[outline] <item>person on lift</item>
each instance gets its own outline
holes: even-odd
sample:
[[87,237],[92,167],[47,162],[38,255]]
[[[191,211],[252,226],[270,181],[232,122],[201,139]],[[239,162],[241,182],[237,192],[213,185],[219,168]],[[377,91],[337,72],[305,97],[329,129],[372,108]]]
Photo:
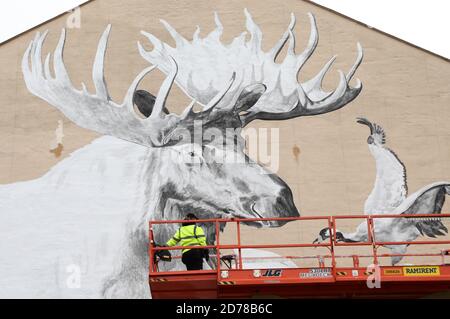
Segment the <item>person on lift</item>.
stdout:
[[[179,246],[206,246],[206,237],[203,229],[196,224],[197,217],[194,214],[190,213],[184,218],[185,222],[183,222],[181,227],[175,233],[172,238],[167,241],[166,245],[170,247],[175,246],[179,243]],[[209,259],[208,250],[204,248],[188,248],[182,250],[182,261],[186,266],[187,270],[203,270],[203,257],[207,260]]]

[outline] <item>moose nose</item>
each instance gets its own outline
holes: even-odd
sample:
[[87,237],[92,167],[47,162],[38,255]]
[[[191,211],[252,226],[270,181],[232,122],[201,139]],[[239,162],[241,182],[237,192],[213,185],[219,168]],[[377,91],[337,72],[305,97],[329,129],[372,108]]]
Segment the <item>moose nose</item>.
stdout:
[[[277,215],[272,217],[279,217],[283,218],[290,217],[299,217],[300,215],[294,203],[292,193],[290,189],[287,187],[281,190],[276,200],[274,207],[274,214]],[[272,227],[278,227],[283,225],[287,223],[287,221],[272,221],[271,224]]]

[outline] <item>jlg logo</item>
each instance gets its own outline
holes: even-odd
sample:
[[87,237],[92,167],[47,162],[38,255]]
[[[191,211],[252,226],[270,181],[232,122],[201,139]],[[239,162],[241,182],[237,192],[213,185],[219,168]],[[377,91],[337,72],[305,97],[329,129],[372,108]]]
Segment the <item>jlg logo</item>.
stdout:
[[282,273],[282,270],[280,269],[270,269],[266,270],[264,274],[263,275],[263,276],[268,277],[280,277]]

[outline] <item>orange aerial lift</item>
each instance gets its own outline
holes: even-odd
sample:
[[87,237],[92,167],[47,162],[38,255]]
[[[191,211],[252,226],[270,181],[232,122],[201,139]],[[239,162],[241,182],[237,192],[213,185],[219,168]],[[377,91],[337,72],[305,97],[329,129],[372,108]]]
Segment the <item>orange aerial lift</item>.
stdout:
[[[346,216],[327,216],[288,218],[222,219],[197,220],[201,223],[214,223],[216,228],[216,243],[204,248],[215,248],[218,262],[215,270],[187,271],[158,271],[158,260],[154,254],[159,250],[179,250],[186,247],[154,247],[154,225],[180,223],[184,221],[151,221],[149,227],[150,242],[149,247],[149,281],[152,297],[156,299],[165,298],[253,298],[257,297],[290,298],[416,298],[444,292],[450,292],[450,264],[445,261],[450,252],[450,241],[433,239],[410,242],[380,242],[376,240],[373,230],[373,221],[377,218],[399,218],[398,215],[350,215]],[[317,244],[310,243],[247,245],[241,244],[241,224],[253,221],[315,221],[325,222],[333,231],[329,241]],[[317,267],[247,269],[243,264],[242,249],[258,249],[301,248],[308,247],[326,247],[330,253],[314,256],[280,256],[288,259],[317,258]],[[367,242],[337,242],[335,237],[338,220],[366,219],[370,237]],[[378,247],[386,245],[403,245],[432,245],[436,251],[418,254],[377,254]],[[380,266],[379,258],[392,256],[419,257],[424,261],[428,257],[439,257],[440,262],[436,264],[421,263],[416,265],[400,266]],[[231,245],[220,244],[220,223],[235,223],[237,232],[236,243]],[[342,246],[354,246],[356,251],[362,245],[371,248],[371,254],[338,255],[336,249]],[[371,258],[373,262],[371,267],[360,267],[360,258]],[[401,215],[405,218],[436,218],[436,215]],[[352,266],[339,266],[336,261],[347,258],[352,260]],[[237,255],[221,255],[222,250],[237,250]],[[440,218],[449,218],[450,214],[440,214]],[[325,260],[330,261],[330,266],[325,266]]]

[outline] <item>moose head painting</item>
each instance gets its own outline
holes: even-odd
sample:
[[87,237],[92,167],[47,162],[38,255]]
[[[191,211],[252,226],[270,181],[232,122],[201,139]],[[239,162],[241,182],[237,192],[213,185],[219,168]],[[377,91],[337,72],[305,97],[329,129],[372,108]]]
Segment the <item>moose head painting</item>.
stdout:
[[[15,209],[17,218],[40,224],[41,232],[34,228],[31,240],[21,234],[8,232],[16,221],[5,219],[3,236],[14,237],[23,244],[21,253],[12,248],[1,254],[10,262],[4,266],[12,287],[25,275],[30,282],[28,291],[12,288],[11,294],[33,296],[61,296],[148,297],[149,293],[146,279],[148,267],[148,220],[180,219],[192,212],[202,219],[225,217],[253,218],[299,216],[290,187],[277,175],[248,156],[241,130],[253,120],[284,120],[336,111],[355,99],[363,88],[360,81],[353,87],[349,84],[362,60],[362,49],[359,43],[356,61],[347,73],[339,72],[339,85],[329,93],[322,88],[322,81],[334,61],[334,57],[311,79],[301,83],[296,79],[318,44],[318,32],[314,16],[309,14],[311,30],[306,48],[299,54],[295,53],[294,14],[282,37],[267,52],[262,49],[262,32],[253,20],[249,12],[245,11],[249,40],[244,32],[227,44],[221,42],[223,27],[216,13],[215,18],[216,28],[205,37],[201,37],[199,28],[188,41],[166,22],[161,21],[175,41],[175,48],[149,33],[143,32],[153,46],[153,51],[147,51],[139,44],[140,55],[151,64],[140,72],[131,84],[122,102],[114,102],[110,96],[104,76],[104,62],[111,26],[107,27],[100,39],[92,70],[95,92],[89,92],[85,85],[78,89],[72,83],[63,61],[63,52],[67,33],[63,30],[53,55],[42,56],[42,49],[47,33],[37,34],[23,56],[22,69],[26,86],[30,92],[58,109],[71,121],[77,125],[104,135],[59,163],[47,174],[36,180],[0,186],[1,212]],[[65,290],[53,276],[67,270],[54,265],[55,258],[66,265],[68,260],[87,262],[88,266],[80,270],[86,280],[76,292]],[[180,115],[173,113],[166,101],[175,83],[191,101]],[[157,93],[137,89],[144,76],[151,77],[156,68],[167,75]],[[165,243],[174,230],[168,227],[158,227],[155,241]],[[203,224],[209,244],[214,244],[215,228]],[[252,222],[252,226],[281,227],[281,222]],[[21,260],[34,265],[32,274],[25,268],[12,266]],[[287,53],[280,63],[275,61],[284,47]],[[34,251],[45,250],[40,254],[31,254],[24,246]],[[91,240],[101,244],[92,245]]]

